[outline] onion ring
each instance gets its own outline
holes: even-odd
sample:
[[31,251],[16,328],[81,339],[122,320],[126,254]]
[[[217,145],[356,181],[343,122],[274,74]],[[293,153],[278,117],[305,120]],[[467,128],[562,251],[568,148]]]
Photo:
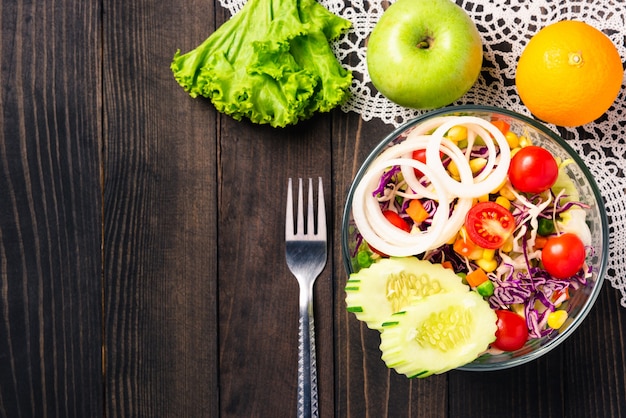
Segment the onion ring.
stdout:
[[[466,214],[473,204],[473,199],[495,190],[506,178],[510,161],[510,149],[504,135],[492,124],[481,118],[466,116],[447,116],[437,118],[417,126],[406,136],[405,140],[389,147],[375,158],[354,191],[352,210],[354,220],[363,238],[376,249],[392,256],[404,256],[420,254],[428,250],[437,248],[450,240],[464,224]],[[439,202],[427,231],[420,231],[416,228],[408,233],[391,224],[385,217],[378,200],[367,191],[376,189],[384,170],[399,165],[405,182],[413,194],[403,192],[402,196],[408,199],[427,198]],[[469,164],[470,154],[476,135],[483,137],[488,153],[487,164],[475,178]],[[465,154],[457,145],[444,136],[453,126],[464,126],[468,128],[468,149]],[[444,153],[458,168],[460,181],[453,179],[449,174],[439,154]],[[412,152],[422,149],[426,149],[426,164],[412,158]],[[430,182],[430,187],[424,185],[417,178],[414,169],[420,170]],[[494,139],[498,144],[501,153],[498,159]],[[450,214],[450,206],[455,198],[457,201]]]
[[[422,253],[432,248],[435,243],[440,240],[441,235],[445,228],[448,218],[450,203],[443,187],[436,178],[432,176],[431,181],[437,192],[439,206],[433,217],[432,225],[425,231],[407,233],[399,229],[386,220],[374,196],[368,193],[372,186],[386,168],[398,165],[407,165],[422,171],[427,175],[432,172],[428,166],[416,160],[400,158],[382,161],[371,167],[365,174],[355,190],[353,198],[352,210],[354,219],[361,234],[366,241],[378,250],[393,256],[408,256]],[[390,242],[382,237],[391,238],[395,242]],[[372,216],[371,220],[368,215]]]
[[[426,150],[426,158],[434,173],[443,180],[449,192],[458,197],[475,198],[490,193],[502,183],[507,175],[510,162],[510,149],[505,137],[496,127],[485,120],[477,117],[465,116],[459,116],[440,125],[433,133]],[[476,178],[471,184],[464,178],[459,182],[449,176],[439,157],[440,145],[444,138],[444,134],[451,128],[459,125],[465,126],[469,128],[473,125],[477,125],[483,128],[494,137],[500,147],[500,158],[496,168],[492,170],[486,170],[486,174],[476,182]],[[496,148],[489,134],[483,137],[492,161],[491,166],[495,165]]]

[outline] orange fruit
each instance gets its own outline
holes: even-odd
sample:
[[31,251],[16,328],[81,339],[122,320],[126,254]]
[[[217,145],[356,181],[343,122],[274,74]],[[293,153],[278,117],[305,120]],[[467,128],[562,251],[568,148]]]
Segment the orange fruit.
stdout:
[[575,21],[562,21],[546,26],[534,35],[524,49],[518,61],[515,83],[521,100],[533,115],[544,121],[558,126],[575,127],[594,121],[605,113],[613,103],[620,92],[624,71],[619,53],[610,39],[599,30],[583,22]]

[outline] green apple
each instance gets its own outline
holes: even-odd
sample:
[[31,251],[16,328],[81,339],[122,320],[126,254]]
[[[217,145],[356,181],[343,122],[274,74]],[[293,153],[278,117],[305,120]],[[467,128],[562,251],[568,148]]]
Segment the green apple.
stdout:
[[463,9],[450,0],[397,0],[384,13],[373,29],[367,44],[367,67],[373,84],[381,94],[401,106],[418,109],[432,109],[448,105],[463,96],[473,85],[479,76],[482,65],[482,41],[475,24]]

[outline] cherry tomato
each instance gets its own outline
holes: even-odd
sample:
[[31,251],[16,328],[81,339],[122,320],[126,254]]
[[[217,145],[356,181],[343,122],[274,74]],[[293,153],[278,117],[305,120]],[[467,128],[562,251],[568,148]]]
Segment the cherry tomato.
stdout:
[[[425,164],[426,162],[426,149],[418,149],[413,151],[412,156],[413,159],[423,163]],[[415,174],[418,179],[422,177],[423,177],[423,173],[419,170],[418,169],[414,169]]]
[[534,193],[540,193],[550,188],[556,182],[558,175],[558,166],[554,158],[550,152],[543,148],[536,146],[527,146],[520,149],[513,157],[511,161],[508,173],[510,181],[515,188],[521,192]]
[[497,323],[496,340],[491,344],[494,348],[506,351],[514,351],[522,347],[528,339],[528,329],[524,318],[514,312],[507,310],[496,310],[497,318]]
[[[412,157],[413,159],[423,163],[426,164],[426,149],[417,149],[412,152]],[[422,177],[423,177],[424,174],[419,170],[418,169],[414,169],[415,174],[418,179]],[[443,158],[444,154],[443,152],[440,152],[440,158]]]
[[469,236],[472,241],[482,248],[493,249],[501,247],[513,232],[515,228],[515,220],[511,212],[499,204],[492,202],[479,202],[470,209],[466,216],[465,227]]
[[546,243],[542,250],[542,260],[545,270],[554,277],[560,279],[564,279],[572,276],[578,272],[583,266],[586,257],[586,253],[584,245],[578,236],[572,233],[563,233],[565,234],[549,237]]
[[[395,212],[390,210],[386,210],[382,213],[388,221],[393,225],[407,232],[410,232],[411,228],[407,221],[406,221],[399,215]],[[369,245],[370,249],[374,252],[383,257],[388,257],[388,255],[384,253]]]
[[411,228],[407,221],[405,220],[401,217],[396,212],[389,210],[384,210],[383,214],[387,220],[395,226],[407,232],[410,232]]

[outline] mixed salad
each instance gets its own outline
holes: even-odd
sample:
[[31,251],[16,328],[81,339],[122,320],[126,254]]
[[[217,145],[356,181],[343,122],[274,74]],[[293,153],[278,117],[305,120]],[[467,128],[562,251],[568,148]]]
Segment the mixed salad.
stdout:
[[[354,190],[351,211],[358,231],[354,257],[358,272],[351,275],[346,286],[346,302],[349,310],[373,328],[381,330],[381,349],[387,365],[411,377],[443,372],[470,362],[484,352],[517,351],[530,340],[543,337],[562,327],[568,318],[566,307],[572,291],[586,284],[591,277],[592,267],[586,264],[587,255],[592,251],[590,230],[585,221],[587,205],[580,200],[579,192],[564,168],[573,161],[562,160],[543,148],[532,144],[527,136],[515,134],[505,120],[488,120],[471,116],[443,116],[418,125],[402,141],[387,148],[371,164]],[[450,279],[465,284],[465,293],[477,293],[482,303],[464,301],[466,295],[450,284]],[[419,332],[432,335],[434,328],[439,334],[429,344]],[[490,308],[488,313],[475,314],[482,304]],[[458,313],[469,309],[468,318],[458,319]],[[469,324],[483,323],[476,331]],[[422,356],[427,364],[414,359]]]

